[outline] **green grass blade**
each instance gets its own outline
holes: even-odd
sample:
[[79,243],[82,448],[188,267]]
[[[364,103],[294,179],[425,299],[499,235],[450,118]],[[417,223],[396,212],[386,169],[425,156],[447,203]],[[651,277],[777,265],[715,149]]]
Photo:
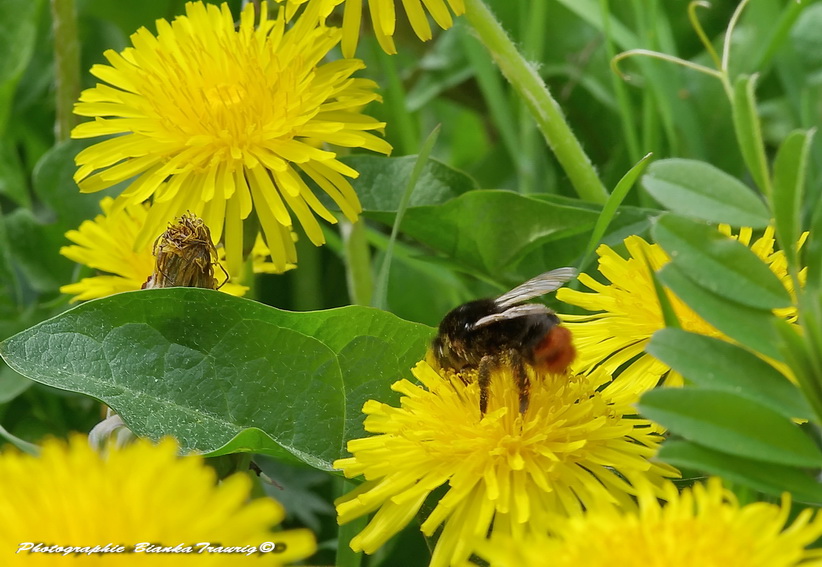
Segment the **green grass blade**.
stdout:
[[411,175],[405,187],[392,229],[391,235],[375,285],[372,302],[372,306],[386,310],[388,282],[390,274],[390,264],[392,259],[394,246],[404,214],[408,207],[412,194],[440,132],[439,124],[425,140],[421,148]]

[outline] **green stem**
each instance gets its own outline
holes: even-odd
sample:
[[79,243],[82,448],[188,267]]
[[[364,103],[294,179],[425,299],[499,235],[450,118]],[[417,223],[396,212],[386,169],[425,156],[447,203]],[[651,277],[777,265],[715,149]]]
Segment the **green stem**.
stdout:
[[70,139],[70,133],[76,122],[73,107],[80,93],[80,60],[76,13],[74,0],[51,0],[51,8],[53,23],[56,92],[56,108],[55,137],[58,142]]
[[299,261],[299,268],[293,273],[294,283],[292,290],[292,304],[295,310],[304,311],[323,308],[322,300],[323,294],[321,283],[322,279],[322,250],[310,242],[306,237],[302,237],[296,243]]
[[[367,524],[367,515],[345,524],[339,526],[337,537],[337,547],[335,567],[360,567],[362,560],[362,553],[354,552],[350,547],[350,541],[360,532],[364,529]],[[342,495],[356,487],[356,484],[349,480],[340,477],[336,484],[338,494]]]
[[533,67],[524,58],[491,12],[482,0],[466,0],[466,17],[500,68],[506,78],[523,98],[539,128],[570,180],[580,198],[593,203],[605,203],[608,194],[589,159],[567,123],[559,106],[550,93],[545,83]]
[[340,229],[343,241],[347,280],[350,302],[356,305],[370,305],[374,286],[371,266],[369,245],[366,238],[364,222],[361,220],[353,224],[346,220],[340,220]]

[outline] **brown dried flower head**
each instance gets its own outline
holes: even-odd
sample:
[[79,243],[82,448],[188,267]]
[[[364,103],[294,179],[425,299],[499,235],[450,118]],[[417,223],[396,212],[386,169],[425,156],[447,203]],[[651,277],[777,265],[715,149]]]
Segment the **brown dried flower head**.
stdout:
[[209,229],[202,219],[189,212],[179,218],[175,224],[170,224],[166,231],[156,239],[154,246],[154,254],[156,259],[154,272],[143,285],[143,289],[174,287],[193,287],[217,289],[218,283],[214,273],[214,265],[219,266],[217,251],[212,241]]

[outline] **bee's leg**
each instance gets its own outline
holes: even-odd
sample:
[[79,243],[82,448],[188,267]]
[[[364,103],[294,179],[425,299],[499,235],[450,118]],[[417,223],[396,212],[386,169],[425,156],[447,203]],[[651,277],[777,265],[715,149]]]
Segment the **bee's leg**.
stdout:
[[482,417],[486,413],[488,402],[488,396],[492,371],[498,366],[498,360],[492,355],[484,355],[481,359],[478,366],[478,378],[477,378],[480,390],[480,411]]
[[530,381],[522,355],[517,351],[512,348],[509,352],[511,366],[519,395],[520,408],[519,408],[520,414],[525,414],[528,408],[530,399]]

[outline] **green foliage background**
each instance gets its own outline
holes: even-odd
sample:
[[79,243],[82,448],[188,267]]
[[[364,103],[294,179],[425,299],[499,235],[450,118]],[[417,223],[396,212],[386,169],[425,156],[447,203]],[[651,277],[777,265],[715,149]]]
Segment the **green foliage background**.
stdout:
[[[613,72],[612,57],[631,49],[653,50],[711,67],[711,56],[690,26],[687,1],[635,0],[488,1],[489,6],[549,87],[613,199],[607,204],[580,198],[546,144],[526,106],[504,78],[464,18],[430,42],[421,44],[402,20],[398,26],[398,56],[386,56],[367,33],[358,49],[385,100],[367,110],[387,123],[385,135],[396,151],[390,159],[359,154],[344,159],[361,174],[354,184],[363,203],[365,222],[355,227],[325,227],[328,245],[321,249],[299,242],[300,268],[281,276],[258,276],[251,301],[205,290],[173,289],[123,294],[71,308],[57,288],[92,272],[58,255],[66,231],[97,214],[101,194],[81,195],[72,180],[74,156],[85,144],[66,139],[56,82],[66,68],[55,60],[80,49],[74,87],[69,73],[59,83],[70,90],[94,85],[86,70],[103,59],[104,49],[124,49],[133,30],[185,12],[181,1],[77,0],[77,46],[55,42],[50,5],[42,0],[6,0],[0,4],[0,334],[0,352],[11,366],[0,367],[0,423],[12,436],[33,442],[74,430],[87,431],[101,418],[99,400],[111,405],[141,435],[175,434],[185,447],[225,455],[243,450],[263,454],[262,468],[285,489],[272,494],[287,504],[292,522],[310,526],[324,543],[316,561],[333,562],[337,532],[329,501],[343,489],[341,480],[326,472],[345,451],[345,440],[362,435],[361,404],[368,398],[397,401],[389,386],[421,358],[442,314],[465,300],[498,293],[545,270],[571,264],[596,276],[594,247],[601,242],[619,249],[624,237],[637,233],[660,244],[675,260],[656,276],[704,318],[736,341],[736,345],[683,332],[668,311],[670,327],[655,336],[648,351],[686,376],[686,389],[653,391],[644,397],[639,411],[673,430],[660,457],[692,474],[720,474],[750,499],[790,490],[799,501],[822,504],[822,489],[814,476],[822,467],[818,428],[822,409],[822,337],[820,215],[822,148],[810,133],[822,123],[822,2],[751,0],[733,33],[725,87],[717,77],[653,58],[631,57],[618,63],[627,81]],[[809,265],[806,289],[796,298],[744,247],[719,237],[705,222],[763,228],[774,221],[793,276]],[[410,529],[367,563],[388,566],[410,553],[424,564],[425,548],[417,529]],[[711,44],[719,51],[736,2],[720,1],[697,12]],[[441,131],[405,209],[400,200],[425,140],[438,124]],[[802,332],[775,322],[770,310],[798,303]],[[789,364],[799,386],[784,380],[760,355]],[[399,238],[388,256],[389,234],[400,209],[403,215]],[[799,253],[792,245],[807,228],[812,236]],[[391,261],[388,281],[380,281],[384,261]]]

